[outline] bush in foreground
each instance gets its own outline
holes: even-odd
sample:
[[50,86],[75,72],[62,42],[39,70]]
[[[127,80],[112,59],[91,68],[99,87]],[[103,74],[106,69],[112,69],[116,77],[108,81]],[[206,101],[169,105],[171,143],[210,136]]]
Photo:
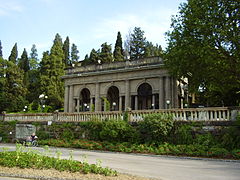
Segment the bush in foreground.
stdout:
[[98,164],[89,164],[86,162],[81,162],[73,160],[72,155],[73,154],[70,154],[70,158],[69,160],[65,159],[60,159],[61,152],[56,152],[57,157],[51,157],[47,156],[49,152],[49,150],[47,150],[45,155],[41,154],[38,154],[41,152],[31,150],[27,151],[23,151],[23,147],[19,145],[17,145],[17,150],[15,151],[8,151],[4,150],[3,152],[0,152],[0,166],[11,167],[27,168],[42,169],[55,169],[59,171],[79,172],[84,173],[90,173],[101,174],[107,176],[116,176],[117,172],[111,169],[107,168],[103,168]]

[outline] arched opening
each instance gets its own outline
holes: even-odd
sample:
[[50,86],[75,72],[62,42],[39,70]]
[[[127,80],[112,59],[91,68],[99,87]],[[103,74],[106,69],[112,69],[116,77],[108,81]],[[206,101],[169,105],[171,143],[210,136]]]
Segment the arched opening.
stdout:
[[145,83],[141,84],[138,88],[138,109],[140,110],[147,109],[151,109],[152,107],[152,89],[151,85],[148,84],[148,83]]
[[111,86],[108,90],[107,94],[107,98],[110,104],[110,109],[111,111],[115,111],[119,110],[119,91],[117,87],[115,86]]
[[89,89],[86,88],[82,89],[82,90],[80,94],[80,111],[89,111],[90,109],[90,93]]

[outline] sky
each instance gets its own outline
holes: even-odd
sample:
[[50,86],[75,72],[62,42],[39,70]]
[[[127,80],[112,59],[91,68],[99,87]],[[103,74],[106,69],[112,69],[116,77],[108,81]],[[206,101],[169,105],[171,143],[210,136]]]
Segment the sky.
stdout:
[[2,45],[3,57],[7,60],[11,52],[12,47],[17,43],[18,51],[18,57],[21,57],[24,47],[30,53],[32,45],[35,44],[38,52],[38,58],[41,59],[44,51],[50,50],[56,33],[59,33],[63,40],[69,35],[70,43],[76,44],[79,51],[80,59],[84,59],[85,55],[90,53],[93,48],[98,49],[106,42],[114,47],[116,40],[118,31],[120,31],[124,42],[128,33],[136,27],[140,27],[145,33],[147,40],[166,48],[167,44],[165,34],[170,29],[171,17],[177,14],[179,5],[187,0],[99,0],[0,0],[0,38]]

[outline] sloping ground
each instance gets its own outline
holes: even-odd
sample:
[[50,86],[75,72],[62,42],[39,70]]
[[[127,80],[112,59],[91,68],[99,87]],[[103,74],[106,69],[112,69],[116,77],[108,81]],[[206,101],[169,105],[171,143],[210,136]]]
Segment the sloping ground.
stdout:
[[151,180],[148,178],[146,178],[124,174],[119,174],[118,176],[114,177],[101,175],[91,174],[72,173],[66,172],[60,172],[56,170],[51,169],[47,170],[26,169],[15,168],[1,167],[0,167],[0,176],[13,177],[19,177],[32,179],[49,180]]

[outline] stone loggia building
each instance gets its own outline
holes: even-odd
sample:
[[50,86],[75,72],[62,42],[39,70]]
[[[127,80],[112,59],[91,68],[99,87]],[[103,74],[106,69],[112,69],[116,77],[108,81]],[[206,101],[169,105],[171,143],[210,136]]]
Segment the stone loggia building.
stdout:
[[101,64],[101,61],[97,64],[85,66],[78,66],[66,69],[66,74],[63,78],[65,83],[64,108],[64,112],[100,111],[112,110],[117,111],[123,111],[129,108],[133,110],[156,109],[164,109],[178,107],[177,81],[169,75],[167,70],[164,67],[163,60],[159,57],[151,57],[142,59],[108,63]]

